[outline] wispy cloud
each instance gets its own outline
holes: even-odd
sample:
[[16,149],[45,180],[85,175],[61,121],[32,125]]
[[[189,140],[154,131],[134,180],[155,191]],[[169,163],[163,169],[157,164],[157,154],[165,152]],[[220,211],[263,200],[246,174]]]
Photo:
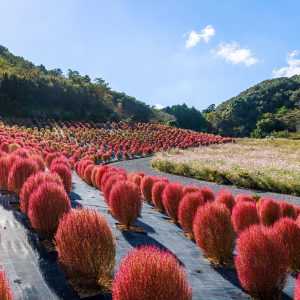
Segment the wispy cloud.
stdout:
[[225,59],[228,63],[235,64],[243,64],[248,67],[257,63],[259,60],[253,56],[251,50],[247,48],[243,48],[236,42],[232,41],[232,42],[225,44],[220,44],[218,49],[216,53],[216,55]]
[[203,41],[207,43],[215,34],[216,32],[213,26],[211,25],[209,25],[207,26],[199,32],[197,32],[193,30],[187,35],[187,38],[185,42],[185,47],[188,49],[195,47],[200,41]]
[[158,103],[156,105],[155,103],[155,108],[160,110],[164,108],[164,106]]
[[273,70],[273,76],[274,78],[281,77],[292,77],[292,76],[300,74],[300,59],[298,58],[297,58],[300,53],[298,50],[293,50],[292,52],[288,53],[287,60],[286,58],[287,64],[288,65],[280,68],[278,68]]

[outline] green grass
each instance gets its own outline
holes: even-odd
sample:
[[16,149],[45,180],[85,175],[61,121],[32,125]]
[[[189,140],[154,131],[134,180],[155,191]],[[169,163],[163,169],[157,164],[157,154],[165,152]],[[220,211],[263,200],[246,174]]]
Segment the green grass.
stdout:
[[184,150],[173,149],[167,152],[157,154],[152,161],[152,167],[165,172],[218,183],[223,184],[235,185],[235,186],[255,189],[296,195],[300,197],[300,140],[292,140],[279,139],[271,140],[249,139],[238,139],[235,144],[215,145]]

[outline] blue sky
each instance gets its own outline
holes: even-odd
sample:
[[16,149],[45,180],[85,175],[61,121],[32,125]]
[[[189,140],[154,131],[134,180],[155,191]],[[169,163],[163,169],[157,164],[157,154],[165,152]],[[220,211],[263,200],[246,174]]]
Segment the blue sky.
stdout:
[[114,90],[122,91],[152,105],[159,104],[165,106],[184,102],[201,110],[213,103],[218,104],[260,81],[278,76],[289,76],[300,73],[300,56],[297,51],[300,50],[300,1],[218,0],[106,0],[47,0],[0,0],[0,44],[7,46],[12,53],[25,57],[36,64],[43,64],[48,68],[61,68],[65,73],[68,68],[93,77],[101,77],[107,81]]

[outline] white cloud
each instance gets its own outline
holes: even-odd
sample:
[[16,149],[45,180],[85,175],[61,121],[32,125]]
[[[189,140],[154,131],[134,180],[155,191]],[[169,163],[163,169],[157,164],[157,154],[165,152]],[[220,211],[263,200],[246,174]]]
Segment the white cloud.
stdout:
[[257,63],[258,61],[259,60],[254,57],[253,56],[251,50],[246,48],[241,48],[241,46],[236,42],[232,41],[232,42],[225,44],[220,44],[218,50],[216,54],[221,57],[225,59],[228,62],[234,64],[243,64],[248,67]]
[[189,33],[186,41],[185,42],[185,46],[188,50],[189,49],[197,45],[202,40],[207,43],[215,34],[216,33],[214,27],[211,25],[209,25],[207,26],[199,32],[197,32],[193,30]]
[[281,77],[292,77],[292,76],[300,74],[300,59],[296,57],[300,54],[300,52],[297,50],[293,50],[293,51],[289,53],[286,60],[288,65],[284,67],[278,68],[273,70],[273,76],[274,78]]
[[164,106],[158,103],[156,105],[155,103],[155,108],[160,110],[164,108]]

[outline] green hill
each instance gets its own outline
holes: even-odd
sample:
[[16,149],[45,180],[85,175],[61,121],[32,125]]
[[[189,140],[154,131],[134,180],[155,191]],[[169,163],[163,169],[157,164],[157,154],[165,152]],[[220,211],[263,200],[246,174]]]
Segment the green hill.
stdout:
[[119,93],[112,90],[102,78],[97,78],[93,80],[87,75],[83,76],[76,71],[68,70],[68,74],[65,77],[60,69],[47,70],[43,65],[37,66],[21,57],[16,56],[9,52],[7,48],[0,46],[0,116],[4,117],[27,118],[49,118],[63,120],[98,121],[127,120],[140,121],[144,122],[160,120],[160,113],[142,102],[123,93]]
[[205,117],[211,124],[217,133],[227,136],[248,136],[263,137],[269,134],[279,132],[283,135],[289,132],[300,132],[300,74],[289,78],[278,78],[264,81],[248,89],[236,96],[222,103],[216,108],[212,106],[207,110],[203,111]]

